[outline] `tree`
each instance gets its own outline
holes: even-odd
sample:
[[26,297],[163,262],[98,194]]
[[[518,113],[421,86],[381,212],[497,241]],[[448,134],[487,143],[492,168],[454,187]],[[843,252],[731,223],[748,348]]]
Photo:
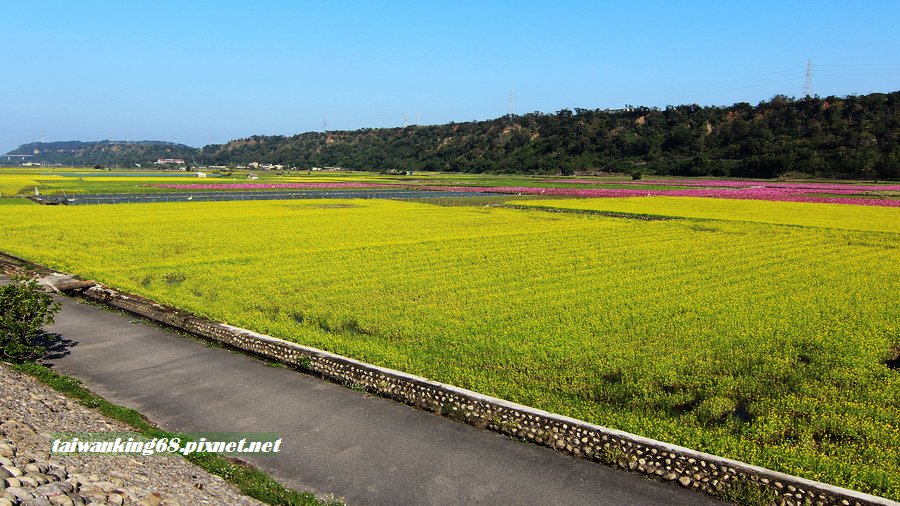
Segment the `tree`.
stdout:
[[55,314],[60,307],[49,294],[41,292],[35,280],[21,281],[17,280],[11,284],[0,286],[0,358],[17,362],[31,360],[41,357],[46,351],[43,345],[50,337],[41,330],[43,326],[53,323]]

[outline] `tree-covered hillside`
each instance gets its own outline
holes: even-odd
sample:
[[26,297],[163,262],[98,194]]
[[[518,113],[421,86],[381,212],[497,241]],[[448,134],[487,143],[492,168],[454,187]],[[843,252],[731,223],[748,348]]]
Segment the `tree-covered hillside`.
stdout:
[[185,145],[159,141],[113,141],[105,140],[96,142],[71,141],[41,142],[25,144],[6,154],[13,155],[34,155],[24,160],[28,162],[40,162],[55,164],[90,166],[95,165],[118,165],[124,167],[131,167],[135,164],[144,164],[151,163],[161,158],[181,158],[188,162],[198,153],[198,149]]
[[[165,154],[212,165],[239,165],[256,162],[298,167],[337,166],[362,170],[419,170],[567,174],[592,170],[687,175],[722,175],[756,177],[774,177],[788,173],[802,173],[822,177],[887,179],[900,177],[900,92],[860,96],[794,99],[778,96],[754,106],[743,102],[728,107],[674,106],[663,109],[640,107],[619,111],[581,109],[560,111],[554,114],[533,113],[484,121],[350,131],[310,132],[292,136],[256,136],[218,145],[210,145],[190,153],[181,150]],[[80,156],[84,163],[147,162],[163,156],[155,153],[140,160],[136,150],[126,150],[116,156],[107,148],[104,157],[92,159],[86,150]]]

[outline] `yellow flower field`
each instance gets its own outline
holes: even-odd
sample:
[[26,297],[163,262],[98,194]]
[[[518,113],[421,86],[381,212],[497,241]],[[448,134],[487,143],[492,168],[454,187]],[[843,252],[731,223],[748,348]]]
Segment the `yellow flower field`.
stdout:
[[78,206],[0,206],[0,250],[233,324],[589,421],[818,480],[900,500],[900,372],[887,365],[900,346],[900,209],[821,204],[697,199],[645,198],[574,200],[539,204],[581,209],[695,218],[652,221],[589,214],[474,206],[447,207],[411,202],[344,200],[178,203]]
[[517,201],[514,205],[577,211],[619,213],[716,220],[737,221],[880,232],[900,233],[900,209],[875,206],[855,206],[817,203],[779,202],[759,200],[742,200],[658,196],[656,197],[572,199],[544,199],[525,202]]

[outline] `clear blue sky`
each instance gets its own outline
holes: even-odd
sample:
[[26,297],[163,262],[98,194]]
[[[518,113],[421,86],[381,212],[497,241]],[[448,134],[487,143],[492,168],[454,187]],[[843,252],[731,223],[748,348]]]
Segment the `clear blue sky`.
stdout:
[[326,116],[329,130],[403,125],[404,113],[412,124],[419,113],[423,124],[493,118],[507,113],[509,89],[513,89],[514,113],[639,105],[756,103],[777,94],[801,96],[807,58],[813,59],[813,92],[824,96],[900,90],[900,1],[611,1],[607,2],[455,1],[428,2],[346,1],[40,1],[5,0],[0,6],[0,51],[3,75],[0,81],[0,153],[45,136],[47,140],[174,140],[196,146],[257,134],[289,134],[322,129]]

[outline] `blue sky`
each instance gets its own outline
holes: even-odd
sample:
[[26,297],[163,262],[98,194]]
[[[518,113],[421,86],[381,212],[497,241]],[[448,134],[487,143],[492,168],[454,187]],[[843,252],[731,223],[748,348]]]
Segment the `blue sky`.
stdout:
[[0,6],[0,53],[3,76],[0,80],[0,153],[37,140],[173,140],[197,146],[258,134],[290,134],[322,129],[325,117],[329,129],[398,126],[419,116],[423,124],[491,118],[506,114],[511,89],[514,113],[639,105],[756,103],[777,94],[801,96],[807,58],[813,59],[813,92],[823,96],[900,90],[900,2],[762,1],[745,2],[631,1],[600,2],[460,1],[433,2],[165,1],[4,1]]

